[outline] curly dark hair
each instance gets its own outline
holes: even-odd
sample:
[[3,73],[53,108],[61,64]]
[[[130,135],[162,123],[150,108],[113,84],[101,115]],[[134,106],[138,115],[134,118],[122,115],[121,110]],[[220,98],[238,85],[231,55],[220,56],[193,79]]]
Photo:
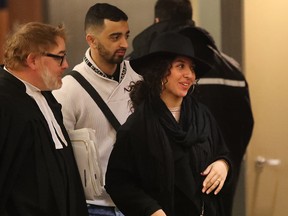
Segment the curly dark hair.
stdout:
[[143,66],[141,72],[143,79],[136,82],[132,82],[127,90],[130,92],[130,96],[132,105],[132,109],[136,109],[140,105],[142,101],[146,100],[150,100],[154,98],[160,97],[162,91],[163,85],[167,82],[166,77],[171,73],[170,70],[172,66],[172,63],[176,56],[174,55],[162,55],[153,58]]

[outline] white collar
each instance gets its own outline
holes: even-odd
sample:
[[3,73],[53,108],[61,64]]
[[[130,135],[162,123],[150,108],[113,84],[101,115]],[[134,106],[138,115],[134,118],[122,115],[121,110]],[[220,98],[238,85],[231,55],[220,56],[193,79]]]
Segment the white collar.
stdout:
[[52,111],[45,98],[42,94],[40,90],[40,89],[25,81],[21,80],[24,84],[26,87],[26,93],[32,97],[36,102],[38,106],[45,118],[48,124],[55,146],[56,149],[62,149],[64,143],[67,147],[67,142],[63,134],[60,126],[55,118],[55,117]]

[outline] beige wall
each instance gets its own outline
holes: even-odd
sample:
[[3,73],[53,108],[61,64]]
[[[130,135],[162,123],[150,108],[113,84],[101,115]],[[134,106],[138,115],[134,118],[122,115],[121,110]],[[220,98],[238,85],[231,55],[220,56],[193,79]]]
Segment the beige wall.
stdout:
[[[246,75],[250,85],[250,91],[255,120],[255,125],[252,139],[248,149],[247,178],[247,200],[248,206],[247,210],[248,216],[288,216],[287,202],[288,186],[287,180],[288,178],[288,114],[288,86],[287,82],[288,78],[287,60],[288,38],[288,15],[287,11],[288,5],[288,0],[252,0],[246,0],[244,5],[244,58]],[[262,156],[269,162],[281,161],[280,166],[273,166],[273,163],[264,163],[263,169],[255,167],[255,161],[258,156]]]

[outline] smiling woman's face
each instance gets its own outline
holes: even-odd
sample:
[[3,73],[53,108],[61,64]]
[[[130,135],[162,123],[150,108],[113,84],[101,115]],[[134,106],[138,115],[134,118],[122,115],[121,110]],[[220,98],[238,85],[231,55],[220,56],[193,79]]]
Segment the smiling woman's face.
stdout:
[[178,103],[179,101],[181,104],[183,97],[185,97],[186,96],[191,86],[192,86],[196,79],[196,75],[194,69],[194,65],[191,59],[190,58],[178,56],[172,62],[169,75],[163,81],[163,89],[161,94],[161,98],[164,102],[169,104],[174,101],[174,102]]

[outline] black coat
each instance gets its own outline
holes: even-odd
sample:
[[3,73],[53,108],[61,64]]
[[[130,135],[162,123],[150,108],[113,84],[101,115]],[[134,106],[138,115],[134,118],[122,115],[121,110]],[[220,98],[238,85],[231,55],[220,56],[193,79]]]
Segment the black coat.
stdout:
[[0,215],[11,216],[19,215],[24,216],[38,215],[45,216],[84,216],[88,214],[83,189],[69,138],[62,122],[61,108],[50,92],[42,92],[53,112],[55,117],[59,124],[68,143],[68,147],[64,145],[62,149],[56,149],[47,123],[36,103],[26,92],[25,85],[19,80],[12,75],[0,68]]
[[[248,84],[239,67],[237,62],[219,51],[212,37],[208,32],[201,28],[195,27],[193,21],[188,21],[179,23],[170,21],[163,21],[150,26],[134,38],[133,43],[133,51],[129,56],[131,59],[140,57],[148,53],[151,44],[157,35],[169,31],[183,31],[183,29],[192,28],[195,33],[188,35],[195,46],[195,52],[197,56],[209,63],[213,67],[203,77],[193,94],[197,99],[208,107],[216,119],[223,133],[227,145],[232,154],[232,158],[238,170],[240,169],[240,165],[251,137],[253,129],[254,123],[253,115],[250,100]],[[207,48],[207,46],[213,47],[214,52]],[[231,81],[237,85],[231,85]]]
[[123,212],[125,216],[147,216],[159,209],[163,209],[168,216],[183,216],[200,215],[203,206],[204,204],[205,215],[214,216],[225,216],[224,209],[221,198],[223,192],[225,194],[225,186],[219,195],[210,194],[208,195],[201,193],[203,178],[200,173],[210,164],[219,159],[224,159],[231,165],[228,152],[221,134],[213,117],[207,109],[202,105],[193,100],[188,96],[183,103],[181,110],[180,124],[178,124],[163,102],[159,102],[151,104],[147,102],[143,104],[131,115],[123,126],[118,130],[116,142],[110,157],[106,174],[106,189],[118,208]]
[[[226,194],[224,199],[227,212],[231,215],[233,200],[236,189],[242,161],[251,137],[254,125],[254,121],[250,99],[248,84],[240,68],[235,65],[239,64],[219,51],[211,35],[203,29],[194,26],[193,22],[189,24],[189,21],[180,23],[176,23],[169,21],[164,21],[150,26],[134,38],[133,43],[133,50],[129,58],[138,58],[148,53],[151,44],[155,37],[161,33],[168,31],[182,31],[186,28],[193,28],[192,34],[187,34],[195,47],[195,52],[198,57],[203,59],[209,63],[212,67],[200,80],[199,84],[192,95],[208,107],[218,123],[224,137],[227,146],[230,152],[234,167],[233,172],[234,174],[229,194]],[[208,48],[209,45],[212,49]]]

